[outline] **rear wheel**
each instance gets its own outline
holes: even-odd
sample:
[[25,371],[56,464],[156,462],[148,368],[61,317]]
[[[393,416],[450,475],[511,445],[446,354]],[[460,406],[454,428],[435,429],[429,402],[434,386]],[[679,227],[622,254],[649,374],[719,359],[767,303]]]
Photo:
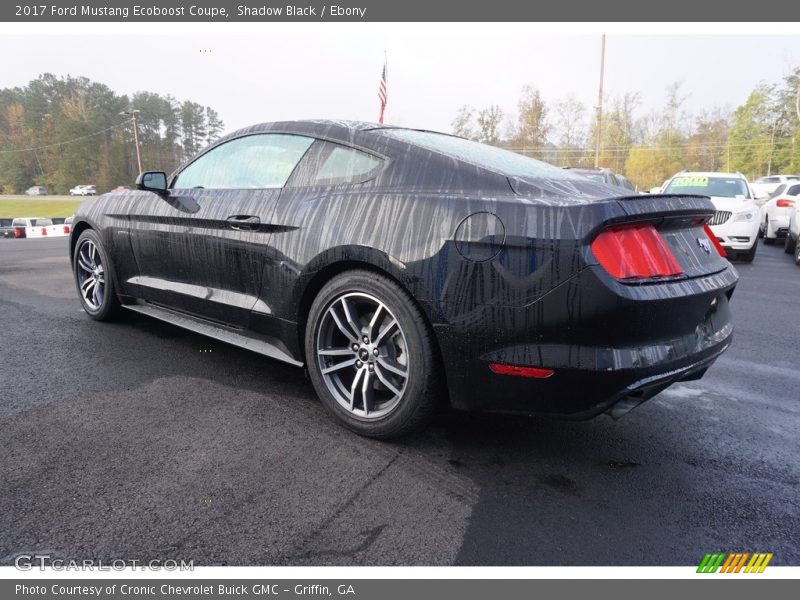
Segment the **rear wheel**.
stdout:
[[791,232],[787,232],[784,245],[784,251],[788,254],[793,254],[796,248],[797,244],[796,240],[792,239]]
[[794,260],[797,265],[800,266],[800,243],[797,243],[795,249],[794,256]]
[[73,256],[73,272],[77,290],[83,309],[91,318],[102,321],[114,319],[120,313],[120,304],[114,289],[110,260],[102,245],[100,237],[94,230],[88,229],[80,235],[76,244]]
[[409,295],[393,281],[376,273],[358,270],[345,273],[334,278],[322,288],[312,304],[305,333],[305,351],[311,380],[325,407],[340,423],[359,434],[376,438],[392,438],[422,428],[433,415],[439,396],[441,379],[433,335],[424,316]]

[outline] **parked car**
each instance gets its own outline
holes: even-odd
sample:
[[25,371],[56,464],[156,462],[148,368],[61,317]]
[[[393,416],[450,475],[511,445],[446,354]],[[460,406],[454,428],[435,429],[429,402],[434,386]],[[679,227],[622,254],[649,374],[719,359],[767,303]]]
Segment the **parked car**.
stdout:
[[70,195],[81,196],[92,196],[96,194],[96,185],[78,185],[69,190]]
[[800,242],[800,202],[796,200],[793,207],[790,211],[789,222],[787,233],[784,246],[785,251],[789,254],[793,254],[795,262],[800,267]]
[[757,202],[761,201],[761,203],[771,197],[775,192],[779,185],[796,182],[800,182],[800,176],[794,175],[773,175],[769,176],[761,177],[751,184],[753,194]]
[[747,179],[740,173],[700,172],[681,172],[672,177],[664,188],[664,194],[695,194],[709,196],[717,211],[710,222],[710,228],[729,257],[752,263],[756,253],[759,228],[759,210],[754,201]]
[[789,227],[789,220],[795,206],[800,190],[800,182],[793,184],[780,184],[776,189],[771,198],[761,207],[761,228],[760,232],[763,236],[765,244],[773,244],[777,239],[786,237]]
[[340,121],[297,121],[256,125],[223,137],[171,175],[151,170],[137,177],[137,190],[88,198],[76,212],[69,253],[80,304],[90,318],[105,321],[129,309],[306,368],[325,407],[341,424],[361,434],[383,439],[420,428],[444,399],[457,408],[588,418],[606,412],[617,418],[675,382],[699,378],[732,341],[729,299],[739,278],[704,225],[716,212],[709,199],[696,196],[630,196],[627,191],[502,149],[436,132]]
[[628,179],[621,175],[613,173],[609,168],[579,168],[567,167],[572,172],[581,175],[590,179],[610,185],[624,188],[636,192],[635,187]]
[[0,237],[5,238],[16,238],[15,230],[12,226],[13,218],[0,218]]
[[668,179],[664,181],[664,182],[661,186],[657,186],[652,188],[650,188],[648,193],[653,194],[661,194],[664,189],[669,182],[669,179]]
[[47,188],[43,186],[32,186],[26,190],[25,194],[31,196],[39,196],[48,194]]
[[63,225],[55,225],[51,218],[31,217],[26,218],[17,218],[13,219],[11,227],[15,229],[15,237],[20,238],[26,238],[65,235]]

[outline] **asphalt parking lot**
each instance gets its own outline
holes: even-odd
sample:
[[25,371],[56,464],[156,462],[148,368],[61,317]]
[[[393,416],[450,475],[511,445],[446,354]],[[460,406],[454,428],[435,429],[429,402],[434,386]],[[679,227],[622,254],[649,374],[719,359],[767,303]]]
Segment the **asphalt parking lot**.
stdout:
[[690,565],[712,550],[775,552],[773,564],[800,564],[800,271],[780,247],[760,247],[753,265],[736,264],[742,278],[731,303],[736,326],[735,343],[702,380],[675,386],[616,422],[606,417],[579,423],[479,415],[443,414],[427,432],[390,444],[360,438],[336,426],[325,413],[300,370],[134,314],[123,323],[107,324],[92,322],[79,308],[68,266],[66,238],[38,240],[0,240],[0,564],[10,564],[18,554],[39,552],[70,559],[185,559],[197,564],[562,565]]

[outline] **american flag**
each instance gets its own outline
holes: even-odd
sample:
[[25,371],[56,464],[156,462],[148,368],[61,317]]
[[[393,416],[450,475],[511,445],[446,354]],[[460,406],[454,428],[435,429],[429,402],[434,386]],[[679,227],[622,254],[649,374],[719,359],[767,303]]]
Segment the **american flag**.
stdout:
[[380,104],[379,123],[384,124],[384,114],[388,96],[387,95],[387,82],[388,80],[386,60],[385,60],[379,85],[378,94]]

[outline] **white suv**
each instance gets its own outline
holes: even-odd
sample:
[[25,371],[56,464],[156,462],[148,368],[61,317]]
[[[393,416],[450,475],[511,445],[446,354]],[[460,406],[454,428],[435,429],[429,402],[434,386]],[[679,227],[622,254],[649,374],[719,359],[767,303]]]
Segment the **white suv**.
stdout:
[[747,179],[739,173],[699,172],[681,172],[672,177],[665,185],[662,194],[692,194],[709,196],[717,211],[708,224],[729,257],[751,262],[756,254],[760,220],[759,209],[754,200]]
[[778,186],[772,196],[761,208],[760,225],[760,232],[763,236],[765,244],[772,244],[776,239],[787,236],[791,215],[800,194],[800,181],[793,184],[782,184]]
[[800,178],[796,175],[772,175],[770,176],[761,177],[752,183],[752,188],[757,204],[763,204],[763,202],[759,202],[767,199],[774,194],[779,185],[791,183],[800,183]]

